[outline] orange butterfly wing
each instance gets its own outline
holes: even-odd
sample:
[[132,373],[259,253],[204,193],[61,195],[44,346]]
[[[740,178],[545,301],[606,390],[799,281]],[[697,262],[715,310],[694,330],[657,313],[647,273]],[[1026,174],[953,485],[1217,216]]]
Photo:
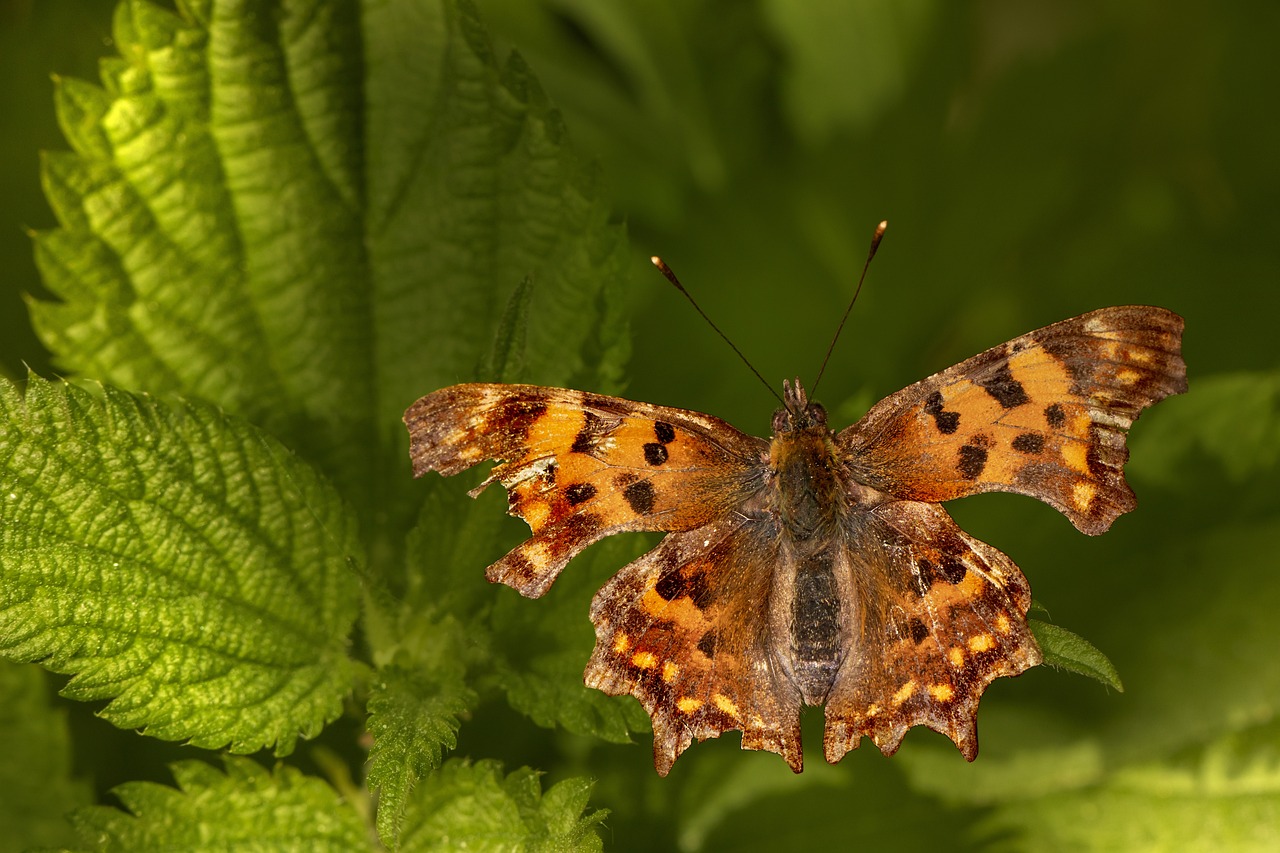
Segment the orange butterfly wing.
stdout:
[[464,384],[441,389],[418,400],[405,414],[415,477],[431,469],[450,476],[485,460],[501,460],[477,491],[497,480],[508,490],[509,513],[527,521],[534,535],[488,569],[487,578],[505,583],[529,598],[543,595],[570,559],[593,542],[619,531],[689,531],[727,514],[762,486],[766,473],[762,460],[768,443],[742,433],[719,419],[696,413],[571,390],[528,385]]
[[866,735],[887,755],[894,753],[910,727],[923,724],[949,737],[969,761],[977,755],[976,715],[981,695],[994,678],[1015,675],[1041,662],[1041,653],[1024,619],[1031,602],[1030,585],[1007,555],[961,531],[942,506],[914,501],[886,501],[854,520],[859,535],[841,556],[842,581],[849,585],[851,622],[844,637],[849,652],[826,698],[825,758],[835,764]]
[[838,434],[837,442],[855,479],[896,497],[935,503],[977,493],[996,490],[1020,493],[1045,501],[1065,514],[1078,529],[1093,536],[1107,530],[1115,518],[1137,504],[1122,472],[1128,457],[1125,433],[1143,409],[1188,387],[1181,351],[1182,318],[1165,308],[1125,306],[1098,310],[1039,329],[991,349],[883,399],[856,424]]
[[613,695],[634,694],[652,718],[654,763],[659,774],[665,776],[678,756],[694,741],[718,736],[729,729],[741,730],[743,749],[766,749],[782,755],[797,773],[803,767],[799,721],[802,699],[796,685],[776,662],[776,630],[768,603],[774,594],[780,541],[778,526],[770,516],[746,512],[724,518],[699,529],[669,534],[658,547],[621,569],[597,594],[590,609],[598,639],[585,673],[585,684]]

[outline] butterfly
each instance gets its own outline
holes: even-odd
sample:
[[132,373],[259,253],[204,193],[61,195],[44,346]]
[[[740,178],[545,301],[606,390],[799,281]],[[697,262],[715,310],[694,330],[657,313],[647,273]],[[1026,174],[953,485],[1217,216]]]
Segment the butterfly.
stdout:
[[803,705],[825,705],[824,758],[834,764],[866,736],[886,755],[894,754],[908,729],[921,724],[949,736],[968,761],[977,757],[976,711],[982,692],[996,677],[1017,675],[1043,659],[1025,620],[1031,599],[1028,581],[1008,556],[962,531],[939,503],[986,491],[1016,492],[1048,502],[1085,534],[1098,535],[1137,503],[1123,476],[1127,431],[1143,408],[1187,388],[1181,349],[1182,317],[1161,307],[1125,306],[1097,310],[1012,339],[883,399],[854,425],[835,433],[821,404],[809,400],[799,380],[785,383],[769,440],[753,437],[710,415],[573,390],[517,384],[459,384],[424,396],[405,411],[414,474],[453,475],[488,459],[499,462],[472,495],[497,481],[508,491],[509,513],[527,521],[533,536],[487,569],[487,577],[532,598],[544,594],[571,558],[599,539],[625,531],[664,531],[660,545],[619,570],[596,594],[589,612],[598,638],[583,677],[590,688],[637,697],[652,718],[655,768],[664,776],[691,742],[739,729],[742,748],[773,751],[801,772],[800,715]]

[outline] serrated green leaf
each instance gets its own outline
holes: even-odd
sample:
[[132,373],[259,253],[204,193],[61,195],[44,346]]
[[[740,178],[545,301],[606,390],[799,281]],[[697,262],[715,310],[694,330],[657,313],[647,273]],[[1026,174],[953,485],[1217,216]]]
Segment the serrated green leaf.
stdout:
[[465,849],[481,851],[527,850],[532,851],[597,851],[603,848],[595,829],[607,813],[600,811],[583,813],[591,784],[583,779],[567,779],[543,793],[537,774],[524,767],[503,778],[499,763],[486,760],[475,764],[451,760],[419,786],[406,816],[400,849],[406,852]]
[[73,674],[63,694],[84,701],[110,699],[101,714],[122,728],[140,728],[155,736],[247,752],[273,745],[279,755],[291,751],[298,735],[311,736],[338,714],[358,668],[346,653],[347,636],[356,615],[356,581],[349,563],[361,555],[353,517],[329,485],[279,444],[250,425],[204,404],[166,403],[104,387],[96,397],[84,389],[31,377],[24,395],[7,380],[0,387],[0,651],[10,659],[40,662],[54,671]]
[[478,697],[466,684],[461,644],[463,640],[460,627],[450,619],[427,634],[428,647],[419,649],[416,655],[401,651],[393,664],[380,668],[368,702],[368,729],[373,738],[367,784],[379,794],[377,829],[384,842],[394,848],[412,791],[424,775],[440,766],[442,752],[455,747],[460,716],[472,709]]
[[1280,668],[1275,666],[1275,614],[1280,608],[1280,557],[1274,545],[1280,538],[1280,522],[1269,518],[1259,521],[1224,520],[1196,530],[1194,535],[1173,537],[1150,556],[1152,568],[1171,567],[1168,583],[1143,583],[1141,595],[1125,606],[1123,617],[1134,637],[1124,662],[1128,692],[1103,734],[1108,755],[1127,763],[1154,760],[1192,744],[1203,743],[1223,732],[1239,729],[1280,715]]
[[89,785],[72,777],[71,739],[64,709],[51,707],[52,692],[47,677],[38,667],[0,661],[0,743],[5,744],[5,759],[0,766],[0,838],[14,850],[67,844],[73,836],[65,814],[91,801]]
[[522,378],[526,361],[528,320],[533,282],[527,276],[510,296],[497,328],[490,351],[476,371],[477,378],[487,381],[519,382]]
[[[370,151],[368,221],[371,262],[379,294],[376,322],[383,339],[381,364],[391,417],[420,394],[465,378],[490,346],[497,317],[526,276],[535,282],[528,313],[526,374],[530,381],[559,385],[586,371],[581,349],[598,327],[599,297],[613,293],[605,284],[622,279],[627,261],[624,229],[607,223],[608,213],[596,175],[571,152],[561,120],[526,65],[515,55],[500,63],[471,3],[376,4],[362,18],[368,42],[379,45],[380,61],[368,69],[368,134],[380,144]],[[408,204],[414,198],[431,199],[429,204]]]
[[101,806],[80,809],[71,816],[87,850],[112,851],[224,851],[228,850],[299,851],[341,851],[376,850],[358,813],[321,780],[305,776],[293,767],[279,766],[270,772],[248,759],[227,757],[224,772],[196,760],[171,765],[178,788],[147,782],[130,782],[112,789],[128,812]]
[[993,705],[980,710],[980,736],[983,744],[979,760],[970,763],[958,760],[953,744],[921,741],[905,746],[895,757],[914,791],[954,807],[985,807],[1051,795],[1063,791],[1076,791],[1105,779],[1107,767],[1105,750],[1096,734],[1096,719],[1072,719],[1050,709],[1034,705]]
[[529,374],[543,382],[562,382],[585,369],[582,352],[597,327],[598,299],[625,268],[625,231],[612,223],[594,177],[566,143],[563,124],[518,56],[499,62],[471,5],[455,3],[259,2],[241,11],[193,1],[174,13],[142,0],[121,3],[114,27],[120,58],[103,63],[103,90],[67,79],[58,83],[59,114],[77,153],[46,157],[44,182],[63,229],[37,236],[37,259],[59,303],[35,301],[31,310],[38,330],[65,369],[140,390],[169,391],[210,400],[265,427],[336,477],[364,512],[392,464],[400,484],[402,436],[389,427],[414,397],[470,374],[483,354],[503,305],[521,281],[532,276],[539,285],[530,304]]
[[1120,692],[1124,689],[1117,670],[1106,655],[1085,639],[1061,627],[1035,619],[1028,619],[1027,623],[1040,646],[1046,664],[1092,678]]

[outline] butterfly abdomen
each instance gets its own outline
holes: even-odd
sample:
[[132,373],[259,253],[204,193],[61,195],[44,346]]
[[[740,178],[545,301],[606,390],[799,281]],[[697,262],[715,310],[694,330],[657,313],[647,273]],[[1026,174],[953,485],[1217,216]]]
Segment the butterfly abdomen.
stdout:
[[801,559],[796,567],[790,611],[790,646],[792,669],[796,683],[806,703],[812,705],[822,704],[831,689],[843,659],[842,605],[830,552],[821,552]]
[[842,539],[842,519],[847,512],[845,475],[835,456],[835,445],[823,421],[798,429],[785,429],[775,434],[771,446],[771,501],[783,538],[782,558],[791,570],[781,569],[777,580],[787,588],[774,590],[780,604],[785,610],[785,637],[777,636],[776,652],[787,655],[786,665],[807,704],[822,704],[833,686],[844,657],[843,626],[847,619],[832,556]]

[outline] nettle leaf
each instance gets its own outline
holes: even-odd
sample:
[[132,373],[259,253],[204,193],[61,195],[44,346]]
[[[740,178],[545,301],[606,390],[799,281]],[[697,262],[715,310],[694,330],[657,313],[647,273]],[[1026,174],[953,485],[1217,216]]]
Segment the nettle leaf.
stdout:
[[401,651],[393,663],[379,669],[368,703],[369,715],[368,728],[373,740],[366,783],[379,793],[377,828],[383,841],[394,846],[411,792],[425,774],[439,767],[443,752],[454,748],[461,717],[473,708],[478,696],[466,685],[464,657],[465,632],[455,620],[445,619],[441,623],[426,625],[415,634],[419,647],[416,655]]
[[376,850],[358,813],[321,780],[305,776],[295,769],[284,765],[268,771],[247,758],[226,758],[224,772],[197,760],[171,765],[178,788],[149,782],[129,782],[112,789],[127,811],[97,805],[74,812],[71,818],[87,849],[142,851],[225,851],[231,849],[287,851],[341,851]]
[[1061,627],[1035,619],[1029,619],[1027,623],[1043,652],[1045,664],[1089,677],[1120,692],[1124,689],[1117,670],[1107,656],[1086,639]]
[[475,764],[450,760],[419,787],[407,814],[399,849],[405,851],[458,850],[597,851],[603,848],[595,829],[607,814],[604,810],[584,813],[592,785],[585,779],[571,777],[542,792],[539,774],[525,767],[503,777],[499,763],[486,760]]
[[[37,259],[49,290],[63,301],[32,303],[35,326],[64,369],[124,387],[207,399],[258,424],[333,474],[362,512],[387,496],[385,482],[406,495],[400,414],[414,398],[471,374],[486,351],[504,304],[524,279],[537,282],[528,309],[527,374],[540,383],[562,383],[587,370],[616,376],[626,336],[604,335],[598,316],[616,317],[626,256],[625,229],[613,223],[595,175],[570,149],[561,120],[518,55],[500,62],[470,4],[311,0],[242,4],[184,0],[175,14],[143,0],[126,0],[115,15],[115,42],[122,56],[103,64],[103,88],[73,80],[57,81],[58,116],[74,151],[45,156],[44,187],[62,227],[36,237]],[[585,361],[592,348],[612,355]]]
[[5,759],[0,766],[0,833],[12,850],[61,846],[71,841],[71,833],[64,816],[74,808],[90,802],[92,793],[89,784],[72,778],[71,738],[64,708],[55,708],[47,684],[48,676],[37,667],[0,661],[0,743],[4,743]]
[[108,388],[98,397],[81,388],[31,377],[24,397],[11,382],[0,383],[0,652],[14,660],[40,662],[51,670],[74,675],[62,693],[79,701],[110,700],[101,713],[120,728],[139,728],[156,737],[246,752],[273,745],[279,755],[292,751],[298,735],[312,736],[337,715],[358,671],[346,648],[359,597],[351,562],[362,554],[353,517],[330,486],[274,439],[206,404],[169,403]]

